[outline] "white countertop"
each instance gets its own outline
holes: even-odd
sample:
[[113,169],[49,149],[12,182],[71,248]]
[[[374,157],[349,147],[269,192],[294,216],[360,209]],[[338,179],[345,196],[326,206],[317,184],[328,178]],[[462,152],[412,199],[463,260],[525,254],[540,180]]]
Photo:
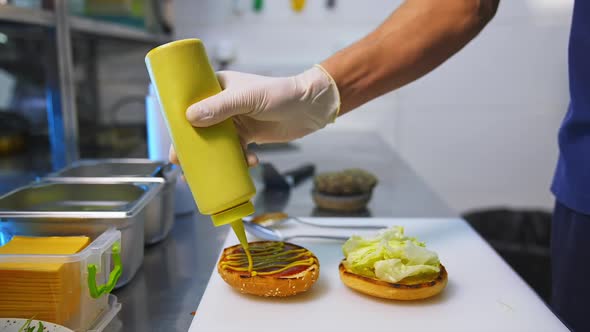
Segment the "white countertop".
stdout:
[[[306,247],[314,252],[320,261],[320,278],[308,292],[289,298],[264,298],[240,294],[229,287],[214,270],[189,331],[254,331],[258,332],[345,331],[502,331],[567,331],[567,329],[534,292],[462,219],[409,219],[375,218],[366,219],[306,218],[306,220],[321,223],[367,223],[405,226],[406,234],[426,242],[427,247],[437,252],[449,275],[448,287],[439,295],[425,301],[403,302],[383,300],[363,295],[347,288],[339,281],[338,265],[342,257],[340,242],[299,239],[292,242]],[[366,232],[338,230],[296,225],[287,225],[283,233],[306,231],[318,233],[361,234]],[[234,234],[230,233],[223,247],[238,243]],[[249,236],[250,241],[256,239]]]

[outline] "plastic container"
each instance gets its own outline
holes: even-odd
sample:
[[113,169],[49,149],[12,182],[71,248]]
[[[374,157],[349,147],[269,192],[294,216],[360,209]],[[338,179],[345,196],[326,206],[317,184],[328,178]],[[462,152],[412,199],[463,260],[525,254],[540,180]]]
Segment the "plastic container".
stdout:
[[[75,234],[90,236],[92,241],[88,246],[78,253],[69,255],[0,255],[0,271],[9,269],[23,271],[42,269],[49,264],[54,264],[59,267],[62,281],[58,291],[53,283],[44,285],[42,281],[36,281],[35,285],[40,291],[39,296],[52,296],[58,299],[55,307],[45,306],[36,308],[37,303],[31,303],[29,309],[20,308],[17,312],[11,312],[10,308],[0,306],[0,317],[31,318],[50,321],[64,326],[75,331],[102,331],[119,311],[121,307],[115,296],[109,294],[120,275],[121,264],[119,255],[121,244],[121,233],[113,227],[98,235],[81,233]],[[18,298],[18,287],[26,287],[30,279],[23,278],[19,280],[13,280],[9,288],[1,285],[8,280],[0,280],[0,285],[3,289],[1,296],[9,303],[11,298]],[[54,236],[63,234],[50,232],[23,233],[12,225],[0,223],[0,233],[12,235],[41,236]],[[51,320],[46,319],[47,314],[55,318]],[[24,285],[17,285],[20,281]]]
[[82,234],[96,236],[113,226],[121,232],[121,257],[123,272],[115,287],[122,286],[129,282],[142,264],[144,251],[144,223],[149,204],[154,204],[153,199],[164,185],[155,182],[117,183],[65,183],[41,182],[17,189],[0,197],[0,226],[9,228],[20,234],[46,234],[77,235]]
[[164,117],[187,181],[200,212],[211,216],[214,225],[218,226],[238,221],[255,211],[250,199],[255,195],[255,188],[249,175],[247,166],[239,140],[232,120],[228,119],[218,124],[205,128],[195,128],[186,120],[185,111],[192,104],[220,92],[221,88],[210,64],[204,46],[199,39],[186,39],[173,42],[155,48],[146,55],[146,63],[151,80],[155,87]]
[[168,235],[174,224],[174,210],[176,185],[180,170],[177,166],[165,162],[153,161],[146,159],[128,159],[108,159],[80,160],[65,168],[49,175],[43,179],[51,181],[80,183],[85,182],[91,183],[144,182],[154,182],[163,184],[162,190],[153,198],[151,203],[146,207],[147,211],[144,227],[144,244],[153,244],[162,240]]
[[148,158],[152,160],[163,161],[167,161],[169,158],[169,148],[172,143],[163,117],[153,84],[150,83],[149,86],[145,101],[146,107],[146,126],[148,149]]
[[[148,156],[149,160],[167,162],[169,159],[169,150],[171,143],[171,139],[163,117],[153,84],[150,83],[148,93],[145,100],[146,108],[146,124],[148,148]],[[180,215],[192,213],[196,210],[195,202],[186,181],[181,178],[176,183],[174,206],[174,211],[175,215]]]

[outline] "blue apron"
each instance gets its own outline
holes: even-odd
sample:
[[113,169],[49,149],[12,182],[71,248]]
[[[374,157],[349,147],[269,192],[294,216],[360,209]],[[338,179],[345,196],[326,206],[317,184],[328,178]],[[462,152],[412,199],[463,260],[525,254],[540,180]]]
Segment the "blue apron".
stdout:
[[552,186],[556,201],[552,226],[552,308],[573,331],[590,331],[590,309],[587,303],[590,298],[590,232],[590,0],[577,0],[575,4],[570,36],[569,57],[570,105],[559,132],[559,144],[560,154]]
[[575,211],[590,215],[590,1],[584,0],[577,0],[575,4],[569,46],[569,67],[570,105],[559,133],[559,144],[560,154],[552,188],[557,200],[561,203]]

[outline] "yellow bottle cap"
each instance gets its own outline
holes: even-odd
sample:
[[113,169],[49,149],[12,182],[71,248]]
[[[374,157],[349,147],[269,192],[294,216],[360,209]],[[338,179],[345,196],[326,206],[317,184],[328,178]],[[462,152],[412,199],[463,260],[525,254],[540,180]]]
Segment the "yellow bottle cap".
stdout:
[[211,216],[213,224],[216,226],[221,226],[226,224],[231,223],[237,220],[240,220],[245,217],[254,213],[255,211],[253,204],[249,200],[248,202],[218,213]]

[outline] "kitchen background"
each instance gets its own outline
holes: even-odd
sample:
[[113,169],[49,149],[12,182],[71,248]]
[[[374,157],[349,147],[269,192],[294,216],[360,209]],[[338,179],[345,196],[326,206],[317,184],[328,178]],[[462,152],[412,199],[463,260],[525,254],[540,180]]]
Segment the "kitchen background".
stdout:
[[[567,82],[567,43],[573,0],[532,0],[527,1],[502,1],[496,17],[474,41],[440,68],[416,82],[367,104],[362,109],[340,118],[329,130],[376,131],[458,212],[493,206],[529,207],[551,209],[552,197],[548,189],[557,155],[556,134],[568,103]],[[254,13],[248,0],[202,0],[198,1],[176,0],[166,5],[172,10],[176,38],[198,37],[204,40],[212,58],[224,60],[230,69],[269,75],[295,74],[316,63],[375,28],[401,1],[370,0],[363,1],[339,0],[333,9],[327,9],[324,1],[309,1],[301,13],[292,12],[287,1],[266,1],[262,11]],[[88,157],[126,154],[145,155],[145,148],[132,152],[99,147],[110,144],[114,137],[94,132],[93,141],[87,128],[94,125],[114,131],[114,127],[140,128],[145,121],[144,97],[147,92],[148,79],[142,58],[152,45],[105,39],[88,47],[80,35],[74,43],[79,106],[80,140],[95,148],[81,149],[81,155]],[[83,54],[92,46],[96,61],[97,95],[93,97],[85,66],[89,60]],[[9,64],[1,69],[2,100],[7,104],[15,85]],[[39,108],[37,115],[25,110],[29,119],[43,128],[46,120],[43,100],[23,100]],[[124,133],[115,133],[119,147],[126,144]],[[5,160],[5,173],[12,167]],[[129,138],[131,147],[137,142]]]
[[[553,200],[549,187],[557,156],[556,134],[568,104],[567,45],[573,0],[523,0],[519,1],[501,1],[497,15],[481,34],[462,51],[429,75],[408,86],[384,96],[341,118],[328,130],[377,131],[458,213],[495,206],[552,209]],[[339,0],[333,10],[326,9],[326,1],[308,1],[300,14],[292,11],[287,1],[265,1],[263,10],[257,13],[251,10],[251,1],[243,0],[174,0],[175,31],[177,38],[199,37],[205,41],[211,57],[229,61],[228,68],[267,75],[295,74],[322,60],[372,30],[399,5],[402,1],[369,0],[365,1]],[[140,96],[145,92],[145,75],[142,62],[138,60],[143,53],[129,53],[124,56],[111,51],[111,56],[102,60],[104,90],[101,99],[106,109],[125,94],[133,93]],[[129,112],[121,113],[121,121],[135,121],[143,116],[142,104],[129,106]]]
[[[203,39],[216,69],[229,69],[274,76],[299,73],[368,33],[389,15],[402,1],[308,0],[301,12],[293,12],[289,0],[152,0],[0,0],[0,195],[62,167],[72,158],[147,157],[146,102],[149,81],[143,58],[152,47],[174,39],[197,37]],[[376,133],[459,215],[467,216],[472,225],[488,220],[487,229],[476,228],[524,279],[547,301],[549,292],[549,272],[548,231],[553,200],[549,187],[557,157],[557,131],[568,104],[567,47],[573,0],[503,0],[495,18],[479,36],[454,57],[425,77],[403,88],[383,96],[340,118],[321,134],[315,134],[318,147],[330,146],[329,134],[352,132]],[[184,248],[176,252],[175,239],[151,250],[152,259],[166,250],[168,261],[197,252],[199,261],[209,259],[206,252]],[[473,216],[468,212],[493,210],[497,208],[511,208],[529,213]],[[377,164],[374,151],[383,151],[380,147],[365,154],[373,158],[372,164],[359,158],[356,166],[369,169]],[[176,267],[169,269],[188,282],[194,282],[193,274]],[[140,282],[118,294],[126,304]],[[399,179],[394,166],[387,180]],[[253,11],[253,2],[264,3],[260,11]],[[191,238],[181,245],[194,246],[197,241]],[[383,158],[381,165],[396,159],[389,155]],[[204,291],[210,270],[204,280],[198,279]],[[152,275],[148,266],[145,278]],[[415,201],[410,194],[403,198]],[[388,195],[377,197],[388,201]],[[391,187],[381,192],[392,193]],[[308,148],[310,140],[301,145]],[[132,305],[130,311],[140,307]]]

